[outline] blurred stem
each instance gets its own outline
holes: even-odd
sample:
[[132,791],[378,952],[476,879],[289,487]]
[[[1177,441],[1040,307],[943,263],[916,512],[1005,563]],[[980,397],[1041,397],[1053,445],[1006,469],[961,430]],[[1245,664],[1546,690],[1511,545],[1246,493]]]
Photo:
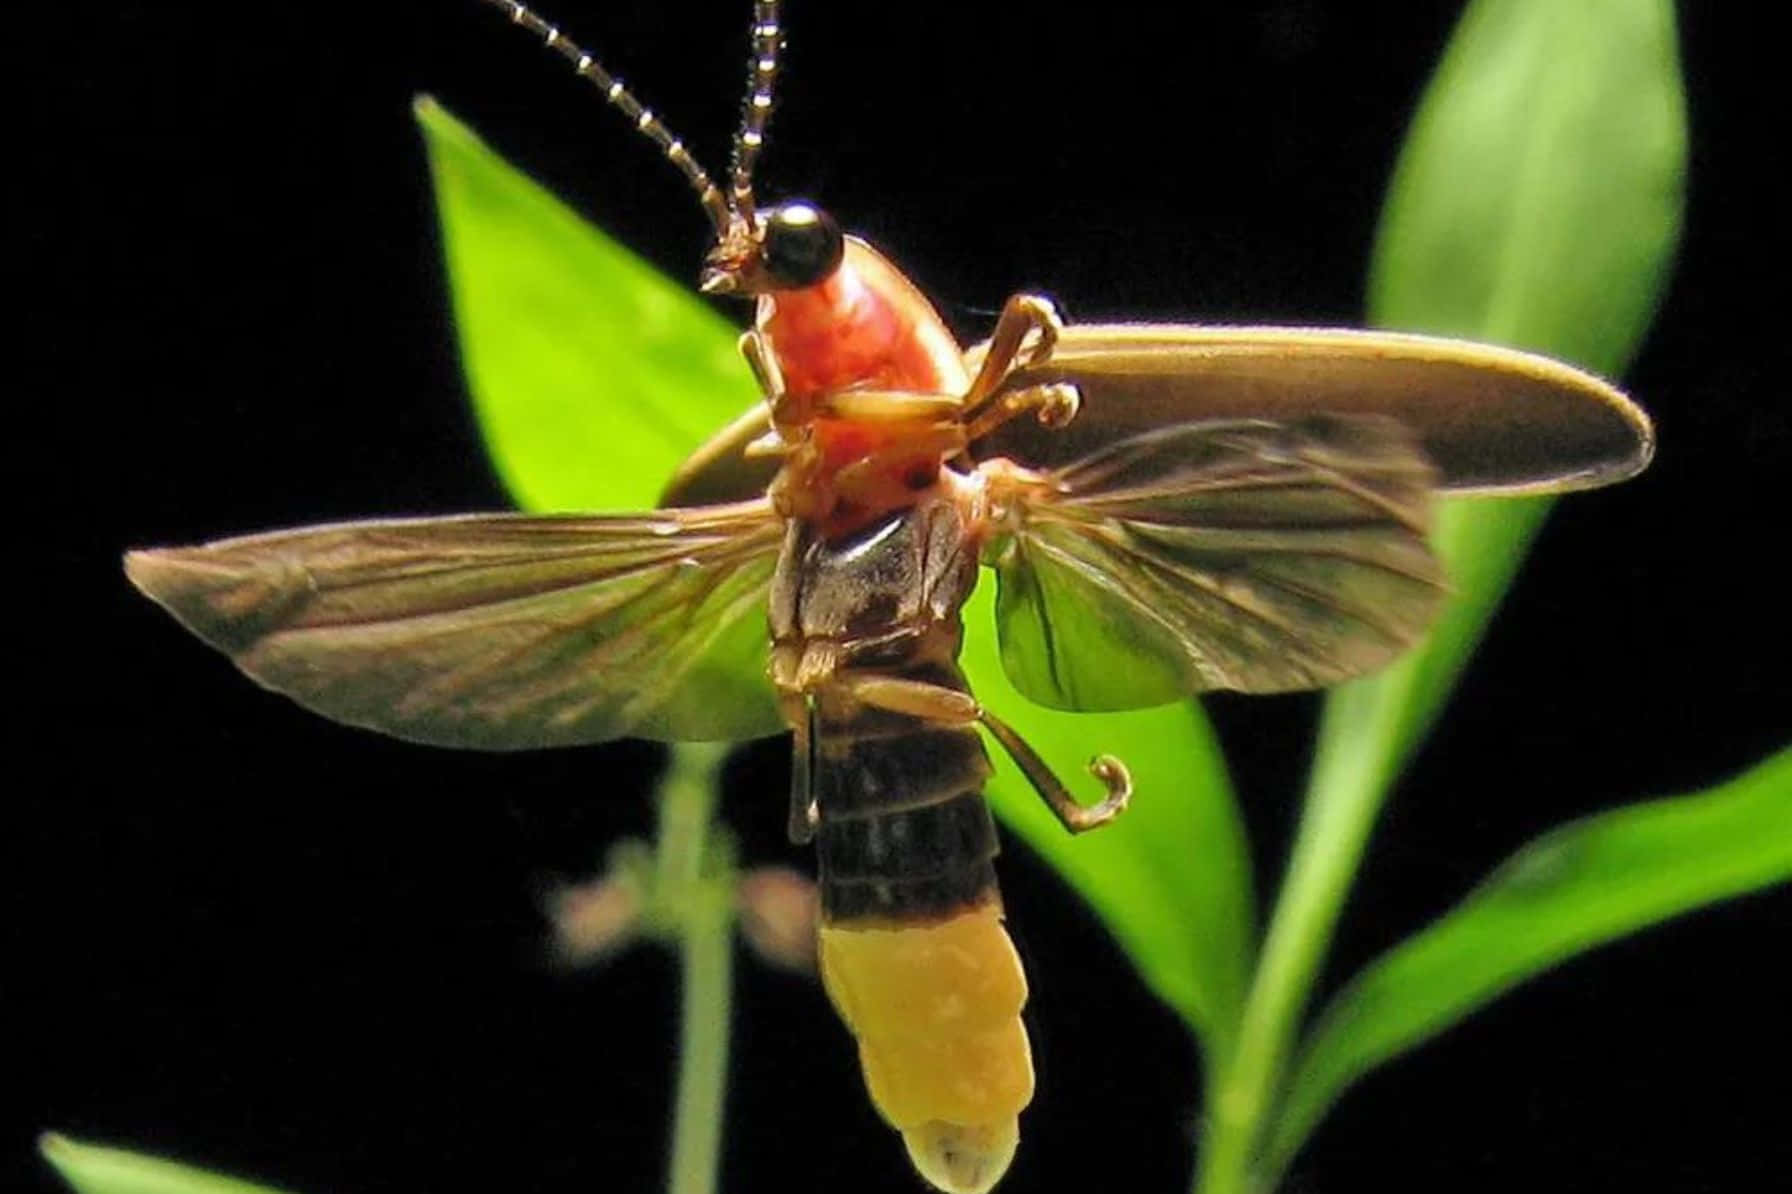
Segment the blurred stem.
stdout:
[[732,955],[729,904],[717,885],[711,884],[705,898],[693,904],[683,936],[682,955],[684,981],[681,1014],[681,1045],[669,1181],[670,1194],[710,1194],[716,1187],[723,1119],[723,1102],[728,1061]]
[[1399,731],[1394,711],[1402,704],[1381,690],[1410,683],[1411,669],[1398,666],[1386,674],[1339,689],[1322,727],[1305,810],[1247,999],[1235,1049],[1220,1065],[1209,1091],[1210,1114],[1196,1188],[1199,1194],[1245,1194],[1258,1189],[1261,1176],[1252,1172],[1256,1147],[1271,1111],[1298,1022],[1392,772],[1387,739]]
[[1254,1172],[1256,1149],[1271,1114],[1303,1010],[1384,797],[1411,740],[1409,691],[1425,679],[1417,657],[1409,657],[1381,674],[1343,686],[1331,694],[1318,736],[1316,753],[1299,830],[1247,998],[1236,1047],[1219,1072],[1210,1092],[1211,1114],[1197,1188],[1201,1194],[1246,1194],[1261,1189],[1274,1175]]
[[727,748],[710,744],[674,746],[670,769],[661,789],[656,855],[654,901],[676,931],[683,972],[678,1075],[668,1182],[669,1194],[713,1194],[717,1181],[728,1057],[731,983],[732,860],[712,829],[720,769]]

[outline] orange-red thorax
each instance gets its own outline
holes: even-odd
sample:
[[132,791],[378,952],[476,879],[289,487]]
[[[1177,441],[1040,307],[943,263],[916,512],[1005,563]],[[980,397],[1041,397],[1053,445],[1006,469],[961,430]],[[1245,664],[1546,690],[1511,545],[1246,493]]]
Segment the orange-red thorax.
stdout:
[[784,384],[773,410],[773,423],[793,448],[778,489],[788,514],[816,522],[830,539],[853,531],[890,511],[905,507],[934,486],[945,457],[956,451],[936,409],[910,417],[848,418],[829,410],[828,398],[852,390],[959,396],[970,385],[960,347],[926,297],[880,254],[858,239],[848,237],[840,268],[813,287],[769,292],[760,296],[756,326],[778,367]]

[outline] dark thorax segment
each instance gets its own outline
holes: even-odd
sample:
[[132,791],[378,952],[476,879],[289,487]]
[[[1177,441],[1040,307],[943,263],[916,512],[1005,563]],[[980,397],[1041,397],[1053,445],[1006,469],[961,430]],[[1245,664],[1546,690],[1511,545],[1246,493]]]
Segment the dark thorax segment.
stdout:
[[[905,662],[923,655],[956,657],[959,632],[959,610],[975,583],[978,546],[955,499],[949,494],[932,494],[851,534],[831,541],[800,520],[792,520],[771,587],[769,616],[774,649],[790,655],[822,648],[840,654],[839,670]],[[829,676],[816,676],[811,683],[779,676],[775,666],[773,679],[811,691],[822,691]],[[949,638],[950,644],[932,645],[939,638]]]
[[788,696],[814,705],[811,786],[824,913],[831,919],[935,920],[989,897],[994,891],[992,860],[999,846],[981,790],[991,766],[976,728],[864,705],[848,691],[854,676],[877,675],[966,691],[956,660],[961,634],[959,611],[975,580],[977,544],[953,498],[933,495],[848,537],[829,541],[804,524],[794,524],[772,583],[773,678]]

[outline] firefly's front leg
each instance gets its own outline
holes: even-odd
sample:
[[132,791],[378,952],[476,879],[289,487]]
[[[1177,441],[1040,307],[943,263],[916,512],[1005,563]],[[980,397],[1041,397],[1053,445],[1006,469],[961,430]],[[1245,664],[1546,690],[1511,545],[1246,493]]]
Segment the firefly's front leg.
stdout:
[[963,691],[920,681],[869,674],[850,674],[839,677],[837,682],[861,703],[952,727],[981,723],[1005,750],[1068,832],[1079,833],[1109,823],[1125,808],[1132,794],[1132,780],[1123,762],[1111,755],[1098,756],[1090,764],[1090,771],[1107,790],[1104,799],[1092,807],[1079,804],[1048,765],[1020,735]]
[[1063,426],[1076,416],[1081,397],[1073,385],[1055,384],[1018,389],[992,400],[1005,379],[1016,369],[1042,364],[1051,356],[1063,327],[1052,301],[1038,295],[1016,294],[1007,299],[978,372],[963,399],[961,416],[966,424],[967,437],[974,440],[1019,414],[1032,409],[1047,426]]
[[748,443],[742,453],[749,458],[788,455],[789,447],[775,425],[784,390],[784,384],[780,366],[758,330],[749,330],[741,334],[737,345],[759,387],[774,423],[773,429]]
[[760,333],[756,329],[743,332],[738,341],[738,347],[768,404],[774,406],[785,390],[780,367],[775,356],[769,349]]
[[[1008,374],[1015,368],[1039,364],[1049,358],[1062,331],[1062,322],[1050,299],[1025,293],[1010,296],[1004,305],[990,339],[988,348],[978,372],[962,402],[968,416],[988,400]],[[1021,359],[1021,353],[1029,335],[1036,333],[1037,337]]]

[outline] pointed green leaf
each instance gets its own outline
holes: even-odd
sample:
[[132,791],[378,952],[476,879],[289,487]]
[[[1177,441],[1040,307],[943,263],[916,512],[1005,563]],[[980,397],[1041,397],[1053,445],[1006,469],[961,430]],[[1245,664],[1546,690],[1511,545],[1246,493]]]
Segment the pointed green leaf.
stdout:
[[470,130],[427,97],[415,105],[431,158],[463,359],[482,431],[498,472],[521,506],[538,511],[650,509],[677,462],[759,396],[735,345],[737,331],[687,287],[673,282],[586,222],[487,148]]
[[1703,793],[1624,807],[1560,827],[1520,850],[1450,913],[1366,967],[1324,1010],[1293,1071],[1293,1077],[1268,1150],[1273,1171],[1280,1168],[1339,1094],[1365,1072],[1449,1027],[1505,991],[1575,954],[1706,904],[1792,879],[1792,749],[1785,749],[1740,777]]
[[[1369,313],[1378,325],[1491,340],[1553,354],[1605,373],[1617,373],[1633,353],[1659,296],[1679,231],[1685,152],[1684,113],[1670,0],[1475,0],[1466,11],[1415,118],[1393,180],[1372,264]],[[1445,502],[1432,536],[1455,592],[1423,643],[1383,673],[1339,687],[1327,698],[1300,828],[1241,1025],[1239,1052],[1222,1077],[1202,1188],[1231,1189],[1254,1152],[1313,980],[1386,790],[1441,707],[1549,506],[1547,500]],[[1296,1146],[1305,1121],[1283,1146]]]
[[[1371,272],[1370,315],[1381,326],[1468,336],[1545,352],[1607,374],[1619,373],[1634,353],[1661,294],[1676,245],[1682,208],[1686,137],[1672,7],[1668,0],[1479,0],[1467,10],[1410,130],[1388,197]],[[1335,693],[1323,733],[1336,737],[1340,723],[1371,726],[1378,741],[1372,756],[1349,764],[1361,783],[1380,788],[1397,772],[1449,693],[1550,505],[1545,499],[1446,502],[1433,537],[1451,575],[1455,596],[1422,648],[1384,674]]]
[[[1646,327],[1676,242],[1686,146],[1671,9],[1665,0],[1597,0],[1571,5],[1548,0],[1477,0],[1467,11],[1424,99],[1397,168],[1377,245],[1371,289],[1374,321],[1403,328],[1475,336],[1569,357],[1598,370],[1615,372],[1628,360]],[[1386,790],[1446,699],[1551,503],[1535,499],[1444,501],[1432,536],[1454,591],[1422,644],[1379,674],[1334,689],[1326,701],[1302,825],[1281,906],[1302,908],[1299,926],[1273,925],[1267,951],[1285,953],[1281,982],[1306,990]],[[1290,1032],[1300,999],[1292,996],[1277,1017]]]
[[40,1152],[68,1184],[81,1194],[283,1194],[277,1189],[142,1154],[80,1142],[59,1134],[45,1133],[39,1140]]
[[1376,321],[1443,333],[1473,335],[1543,351],[1607,372],[1621,369],[1653,312],[1680,227],[1686,133],[1672,7],[1668,0],[1588,0],[1567,6],[1550,0],[1479,0],[1469,6],[1423,100],[1401,154],[1385,208],[1370,279],[1371,309]]

